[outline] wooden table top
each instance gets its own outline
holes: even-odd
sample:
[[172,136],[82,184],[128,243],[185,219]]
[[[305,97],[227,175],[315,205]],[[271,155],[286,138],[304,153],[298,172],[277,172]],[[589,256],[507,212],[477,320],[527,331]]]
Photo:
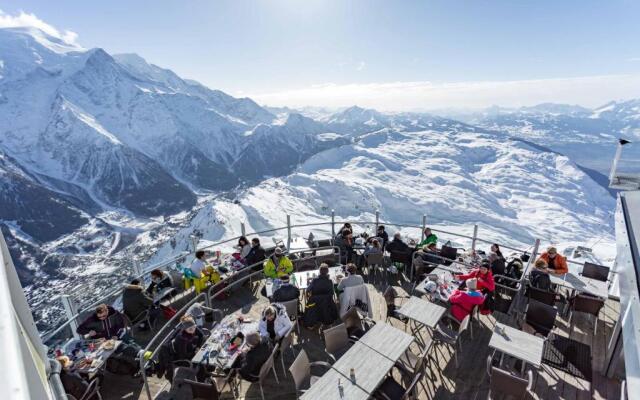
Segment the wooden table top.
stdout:
[[446,308],[423,299],[413,296],[396,312],[430,328],[433,329],[440,320],[446,311]]
[[[542,362],[543,351],[544,347],[544,339],[514,328],[505,325],[497,322],[488,346],[497,350],[535,366],[539,368]],[[500,331],[504,327],[504,334]]]

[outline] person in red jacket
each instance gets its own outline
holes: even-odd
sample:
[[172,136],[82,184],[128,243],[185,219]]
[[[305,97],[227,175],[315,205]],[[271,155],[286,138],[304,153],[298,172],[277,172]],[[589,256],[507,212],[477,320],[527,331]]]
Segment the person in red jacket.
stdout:
[[490,267],[489,261],[485,259],[482,262],[479,268],[472,270],[469,274],[457,275],[456,280],[467,281],[472,278],[477,278],[477,289],[481,291],[485,291],[492,292],[495,290],[495,283]]
[[466,281],[467,290],[455,290],[448,299],[451,304],[450,312],[460,323],[468,315],[472,312],[473,308],[477,305],[479,306],[483,304],[485,298],[484,298],[483,294],[478,291],[478,279],[472,278]]

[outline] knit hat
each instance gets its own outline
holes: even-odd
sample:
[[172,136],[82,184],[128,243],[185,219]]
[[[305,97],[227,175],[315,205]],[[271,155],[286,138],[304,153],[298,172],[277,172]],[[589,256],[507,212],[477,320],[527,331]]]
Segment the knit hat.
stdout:
[[276,247],[274,253],[277,255],[282,255],[283,253],[283,252],[282,248],[278,247]]
[[280,279],[283,282],[289,282],[290,278],[288,274],[285,274],[281,276]]
[[477,290],[477,279],[474,278],[466,280],[466,284],[467,288],[471,290]]
[[259,334],[257,332],[254,332],[250,333],[245,336],[245,340],[248,346],[255,347],[260,344],[261,339]]
[[182,329],[187,329],[192,327],[197,326],[193,318],[188,318],[181,321],[181,323]]

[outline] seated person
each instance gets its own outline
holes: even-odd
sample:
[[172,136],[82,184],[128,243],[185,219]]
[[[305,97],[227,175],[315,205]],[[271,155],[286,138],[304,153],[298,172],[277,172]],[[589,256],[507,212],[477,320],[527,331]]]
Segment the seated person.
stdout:
[[[133,279],[130,284],[125,286],[122,296],[123,312],[132,322],[141,317],[147,310],[149,313],[150,319],[152,323],[159,315],[159,310],[154,305],[153,298],[149,294],[145,292],[138,279]],[[151,327],[141,326],[141,328],[146,329]]]
[[174,360],[191,360],[205,341],[204,333],[197,325],[193,317],[184,314],[180,319],[180,330],[176,336],[172,339],[171,344]]
[[298,288],[290,283],[289,275],[285,275],[280,278],[282,282],[280,287],[274,292],[272,298],[273,302],[284,302],[294,300],[299,298],[300,292]]
[[238,368],[238,374],[245,380],[252,382],[256,382],[261,368],[270,356],[271,352],[267,341],[263,341],[258,333],[253,332],[246,335],[245,340],[246,346],[234,361],[233,368]]
[[288,315],[284,306],[278,303],[273,303],[263,310],[258,329],[261,337],[270,339],[273,342],[279,342],[284,336],[288,334],[292,326],[292,323]]
[[346,267],[347,273],[348,275],[340,281],[337,288],[339,292],[343,291],[347,287],[359,286],[364,284],[364,280],[361,276],[357,274],[357,268],[355,264],[349,263]]
[[124,333],[126,325],[124,316],[112,307],[105,304],[100,304],[95,308],[95,313],[89,316],[80,324],[76,330],[77,333],[83,336],[87,339],[98,339],[102,338],[107,339],[118,337]]
[[477,279],[477,289],[481,291],[493,292],[495,289],[495,283],[490,267],[489,261],[485,259],[482,262],[479,268],[473,270],[467,274],[456,275],[455,278],[462,281],[467,281],[472,278]]
[[330,278],[329,273],[329,268],[327,263],[321,263],[319,271],[319,276],[315,277],[307,287],[307,293],[312,296],[315,295],[333,295],[334,291],[334,285]]
[[195,252],[195,257],[191,264],[190,269],[194,277],[199,278],[203,275],[206,265],[205,255],[205,251],[199,250]]
[[250,244],[248,240],[245,236],[241,236],[238,241],[238,243],[237,247],[239,251],[240,259],[245,260],[251,250],[252,246]]
[[400,233],[396,232],[392,241],[387,244],[386,250],[391,253],[407,253],[411,251],[410,247],[403,241]]
[[214,311],[214,308],[206,307],[204,301],[200,302],[196,302],[189,307],[185,313],[185,315],[193,318],[196,323],[197,327],[203,327],[206,314]]
[[56,358],[61,365],[60,379],[63,387],[66,393],[73,396],[77,399],[81,399],[89,386],[89,382],[84,379],[78,372],[73,369],[73,363],[68,356],[60,356]]
[[425,238],[420,242],[417,244],[416,249],[420,249],[430,244],[437,244],[438,239],[436,235],[432,233],[431,229],[428,226],[424,231]]
[[266,256],[264,248],[261,246],[259,238],[253,238],[251,242],[251,248],[245,259],[247,265],[250,266],[265,260]]
[[377,238],[373,238],[370,243],[368,243],[364,251],[363,255],[366,256],[370,254],[378,254],[382,253],[382,246]]
[[538,258],[545,261],[547,265],[548,272],[554,274],[559,275],[564,274],[568,272],[568,268],[566,258],[558,254],[556,247],[550,247]]
[[540,258],[534,263],[534,267],[530,273],[529,279],[532,287],[543,290],[547,291],[551,290],[551,280],[550,280],[546,262]]
[[450,311],[454,318],[460,322],[468,315],[470,315],[475,305],[481,306],[484,302],[484,296],[478,290],[478,281],[474,278],[466,280],[466,291],[457,289],[453,292],[449,298],[449,300],[451,307]]
[[376,236],[377,237],[381,238],[381,243],[380,243],[383,249],[385,249],[387,244],[388,244],[389,239],[388,234],[385,230],[385,228],[383,225],[379,225],[377,229]]
[[279,247],[276,247],[274,253],[267,261],[264,265],[264,273],[266,277],[275,279],[283,276],[292,274],[294,269],[291,261],[288,257],[283,254],[283,250]]
[[147,293],[154,297],[159,294],[164,292],[167,288],[173,288],[173,281],[170,274],[158,269],[151,270],[151,283],[146,290]]

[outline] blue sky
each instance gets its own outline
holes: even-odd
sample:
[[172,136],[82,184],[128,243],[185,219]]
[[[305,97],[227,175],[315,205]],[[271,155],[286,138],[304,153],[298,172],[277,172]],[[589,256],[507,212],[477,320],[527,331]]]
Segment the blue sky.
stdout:
[[78,34],[78,42],[85,47],[101,47],[111,53],[136,52],[151,62],[235,95],[249,95],[269,104],[341,106],[358,102],[384,109],[403,108],[476,107],[493,104],[516,105],[547,101],[570,102],[593,105],[615,98],[640,96],[640,2],[628,0],[588,1],[377,1],[318,0],[194,1],[41,1],[0,2],[0,8],[7,14],[30,13],[61,30],[69,30]]

